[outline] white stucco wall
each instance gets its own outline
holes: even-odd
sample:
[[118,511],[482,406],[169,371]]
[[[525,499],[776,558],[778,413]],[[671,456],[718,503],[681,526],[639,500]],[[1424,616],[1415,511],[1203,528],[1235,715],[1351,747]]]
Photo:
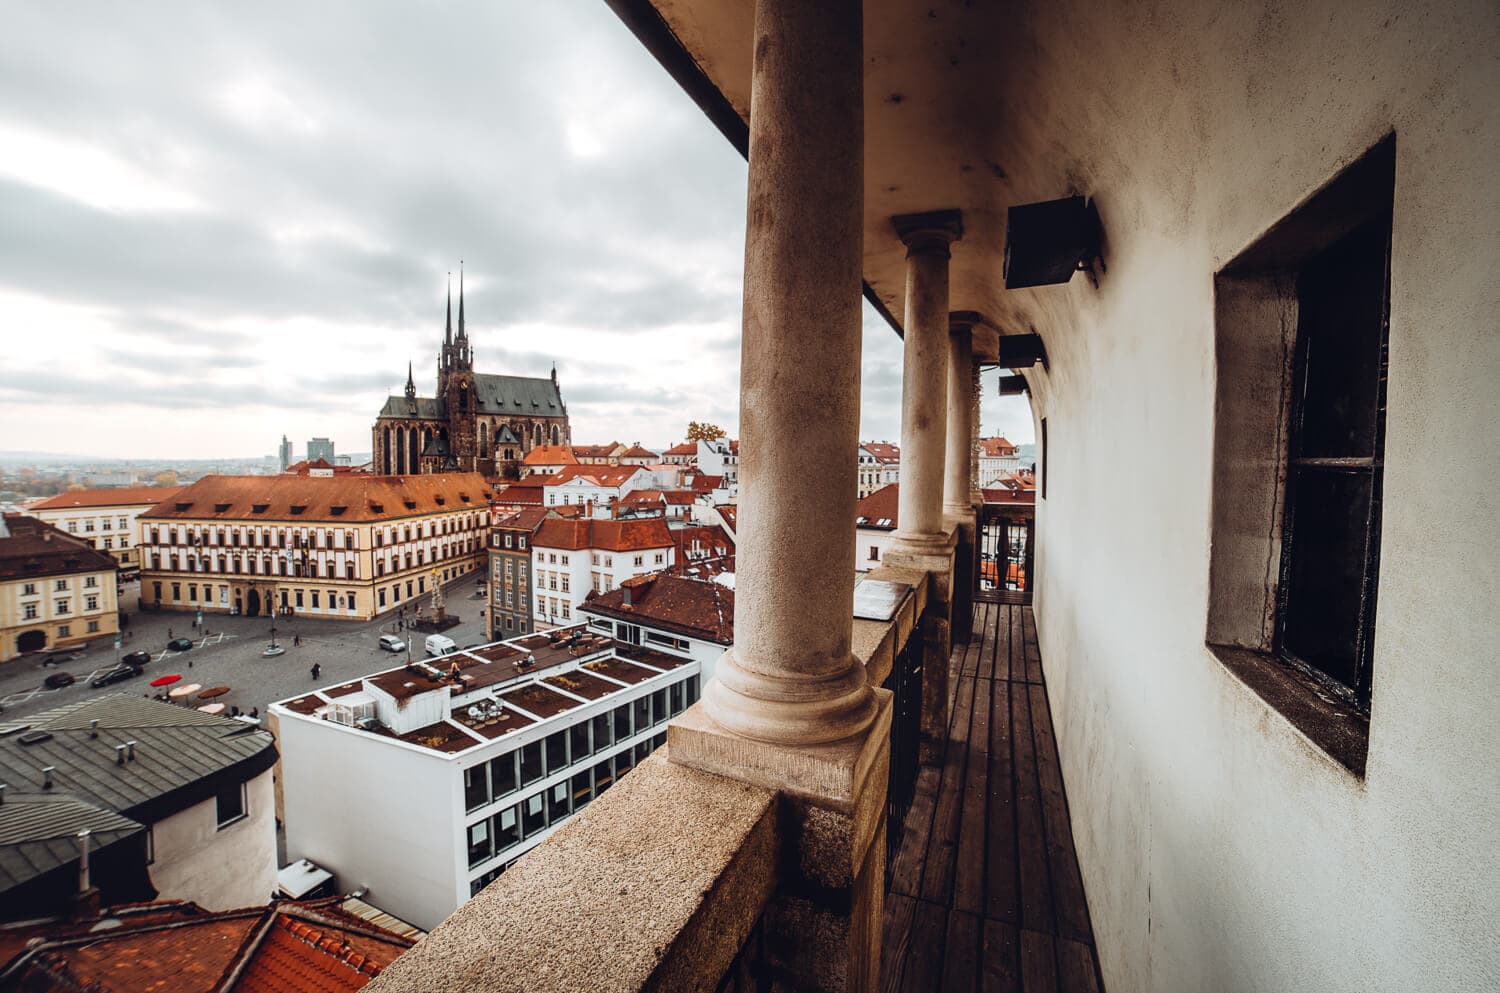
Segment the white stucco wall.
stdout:
[[[1016,14],[1020,37],[1006,39],[1015,123],[998,152],[1022,201],[1061,195],[1069,185],[1099,198],[1109,269],[1097,291],[1087,281],[1011,294],[1046,341],[1051,370],[1030,370],[1035,413],[1048,419],[1049,498],[1040,500],[1036,612],[1075,835],[1109,991],[1486,991],[1500,988],[1500,593],[1500,282],[1492,273],[1500,244],[1500,29],[1494,4],[1197,4],[1178,1],[1156,5],[1030,4]],[[1362,780],[1329,760],[1203,648],[1208,593],[1214,401],[1214,272],[1389,131],[1397,133],[1384,513],[1367,774]],[[1159,459],[1139,459],[1143,440]]]
[[268,769],[246,784],[246,816],[219,830],[217,823],[217,804],[212,797],[151,825],[154,860],[148,870],[161,899],[188,899],[210,910],[225,910],[265,904],[276,889],[277,858],[273,771]]
[[327,722],[312,722],[281,713],[279,720],[287,853],[289,861],[306,858],[334,873],[336,886],[344,892],[367,888],[372,902],[423,929],[430,929],[456,909],[460,850],[461,774],[441,755]]

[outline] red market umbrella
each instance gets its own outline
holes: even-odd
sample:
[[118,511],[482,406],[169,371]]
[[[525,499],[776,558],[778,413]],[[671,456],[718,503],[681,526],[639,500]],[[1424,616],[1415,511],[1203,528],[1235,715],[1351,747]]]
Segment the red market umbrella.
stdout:
[[170,685],[181,680],[182,676],[179,674],[171,674],[158,677],[150,682],[149,686],[158,688]]
[[207,700],[221,696],[230,692],[231,688],[227,686],[216,686],[205,690],[198,694],[198,699]]

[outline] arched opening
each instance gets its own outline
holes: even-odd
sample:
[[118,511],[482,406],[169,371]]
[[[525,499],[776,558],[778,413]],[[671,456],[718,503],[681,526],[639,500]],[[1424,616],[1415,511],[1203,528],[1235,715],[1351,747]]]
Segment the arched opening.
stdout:
[[401,475],[406,473],[405,454],[405,438],[406,432],[404,428],[397,428],[395,434],[395,474]]
[[391,451],[392,437],[391,429],[387,426],[383,431],[382,458],[382,474],[389,475],[392,473],[392,455]]
[[479,458],[488,458],[488,429],[486,423],[480,423],[478,433],[479,441]]
[[259,616],[261,609],[261,599],[258,591],[251,587],[246,598],[246,614],[250,616]]
[[552,428],[551,437],[551,443],[555,446],[560,443],[560,435],[558,426],[554,425]]
[[46,632],[42,630],[31,630],[21,633],[17,638],[16,645],[19,653],[40,651],[46,647]]
[[539,422],[534,424],[533,439],[533,445],[541,445],[543,442],[542,426]]
[[408,443],[408,473],[415,474],[419,472],[419,450],[418,448],[419,436],[418,430],[414,429],[409,432]]

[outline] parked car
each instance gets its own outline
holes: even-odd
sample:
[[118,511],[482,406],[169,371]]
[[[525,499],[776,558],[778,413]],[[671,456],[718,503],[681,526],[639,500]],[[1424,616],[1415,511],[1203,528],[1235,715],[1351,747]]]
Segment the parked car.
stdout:
[[96,688],[110,685],[140,675],[143,670],[139,667],[124,664],[120,664],[97,676],[91,681],[90,685]]
[[71,651],[60,651],[50,653],[43,659],[41,664],[44,666],[51,666],[60,664],[71,660],[75,658],[78,653]]
[[136,651],[124,655],[120,661],[125,664],[136,666],[143,666],[151,661],[151,654],[145,651]]
[[45,687],[49,689],[59,689],[71,685],[76,682],[75,677],[70,673],[63,671],[59,671],[48,675],[44,681]]
[[379,641],[379,647],[384,650],[393,653],[398,653],[404,651],[406,647],[405,642],[400,638],[394,635],[385,634],[380,636]]
[[184,652],[193,648],[193,640],[186,638],[176,638],[168,642],[167,647],[168,649],[179,652]]

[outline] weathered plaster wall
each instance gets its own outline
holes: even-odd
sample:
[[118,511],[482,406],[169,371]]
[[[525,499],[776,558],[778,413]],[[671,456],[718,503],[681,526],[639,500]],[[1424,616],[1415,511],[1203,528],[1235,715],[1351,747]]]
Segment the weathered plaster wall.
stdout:
[[[991,40],[1006,69],[1005,169],[1016,201],[1048,199],[1072,187],[1097,196],[1107,231],[1108,272],[1097,290],[1080,276],[1067,286],[1014,293],[1008,320],[1044,334],[1052,369],[1031,373],[1036,413],[1049,419],[1049,499],[1040,502],[1038,624],[1076,836],[1110,991],[1459,990],[1500,989],[1500,671],[1495,664],[1500,636],[1500,282],[1492,272],[1500,251],[1500,29],[1494,4],[1179,3],[1030,3],[1013,11],[1011,33]],[[1213,464],[1215,271],[1390,130],[1397,134],[1384,518],[1368,772],[1362,781],[1322,755],[1205,651]]]
[[268,770],[246,783],[246,816],[220,830],[217,824],[217,804],[212,797],[153,824],[154,861],[149,870],[161,899],[186,899],[212,910],[226,910],[264,904],[276,889],[276,863],[275,807],[272,770]]

